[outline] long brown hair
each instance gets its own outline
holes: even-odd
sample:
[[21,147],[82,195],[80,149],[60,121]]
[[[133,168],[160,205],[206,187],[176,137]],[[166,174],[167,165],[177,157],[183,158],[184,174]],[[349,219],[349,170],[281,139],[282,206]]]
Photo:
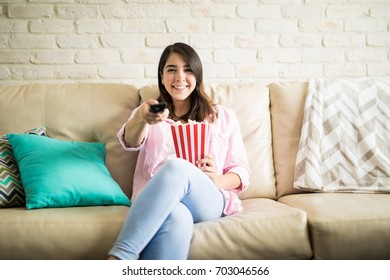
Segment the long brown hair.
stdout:
[[[179,42],[166,47],[161,56],[158,68],[158,85],[160,93],[159,100],[167,102],[170,113],[170,117],[175,120],[181,119],[186,120],[190,119],[200,122],[209,119],[212,123],[216,116],[216,111],[213,102],[205,91],[203,81],[203,70],[201,61],[198,55],[192,47],[186,44]],[[177,53],[183,56],[184,60],[187,62],[192,72],[196,79],[196,87],[190,96],[191,100],[191,106],[189,111],[183,116],[177,116],[174,114],[172,98],[162,83],[162,77],[163,69],[169,57],[173,53]]]

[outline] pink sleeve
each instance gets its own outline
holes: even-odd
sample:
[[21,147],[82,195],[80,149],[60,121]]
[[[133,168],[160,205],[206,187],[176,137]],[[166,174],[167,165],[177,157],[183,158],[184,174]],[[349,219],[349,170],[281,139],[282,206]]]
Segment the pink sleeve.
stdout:
[[250,170],[246,150],[242,138],[239,124],[235,114],[231,111],[230,117],[228,122],[231,129],[231,134],[229,139],[229,143],[228,152],[225,162],[223,172],[224,174],[229,173],[233,173],[237,174],[240,178],[241,182],[241,186],[231,191],[239,193],[247,189],[249,185],[250,181]]

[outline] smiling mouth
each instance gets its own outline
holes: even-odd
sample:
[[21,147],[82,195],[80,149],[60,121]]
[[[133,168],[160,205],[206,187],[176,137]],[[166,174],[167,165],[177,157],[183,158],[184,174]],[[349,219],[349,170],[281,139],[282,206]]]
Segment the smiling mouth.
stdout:
[[173,85],[171,86],[175,89],[182,90],[188,87],[185,85]]

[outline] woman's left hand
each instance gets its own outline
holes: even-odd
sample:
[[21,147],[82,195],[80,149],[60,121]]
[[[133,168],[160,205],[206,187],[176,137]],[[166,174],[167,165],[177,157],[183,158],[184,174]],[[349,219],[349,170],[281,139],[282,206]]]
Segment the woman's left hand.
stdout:
[[211,155],[207,154],[204,158],[197,161],[197,165],[215,184],[218,188],[218,181],[219,175],[218,177],[217,172],[215,164],[214,159]]

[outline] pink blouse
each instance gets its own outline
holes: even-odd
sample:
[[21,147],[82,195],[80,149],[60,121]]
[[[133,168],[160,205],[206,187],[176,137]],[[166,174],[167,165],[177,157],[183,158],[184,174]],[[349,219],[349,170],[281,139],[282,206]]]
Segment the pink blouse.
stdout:
[[[240,178],[241,184],[238,188],[231,190],[220,190],[224,196],[225,200],[224,214],[229,215],[242,211],[241,202],[237,195],[248,188],[250,179],[250,171],[246,151],[243,142],[238,121],[233,111],[221,105],[216,105],[218,113],[218,117],[211,125],[213,126],[211,139],[210,152],[214,159],[216,165],[218,176],[229,172],[237,174]],[[156,174],[167,160],[176,156],[170,127],[174,124],[174,120],[168,119],[166,121],[153,125],[148,126],[144,141],[139,146],[133,147],[129,146],[125,143],[124,136],[125,123],[122,127],[117,135],[124,149],[130,151],[139,151],[133,182],[133,200],[150,179]],[[129,119],[133,117],[138,107],[132,113]]]

